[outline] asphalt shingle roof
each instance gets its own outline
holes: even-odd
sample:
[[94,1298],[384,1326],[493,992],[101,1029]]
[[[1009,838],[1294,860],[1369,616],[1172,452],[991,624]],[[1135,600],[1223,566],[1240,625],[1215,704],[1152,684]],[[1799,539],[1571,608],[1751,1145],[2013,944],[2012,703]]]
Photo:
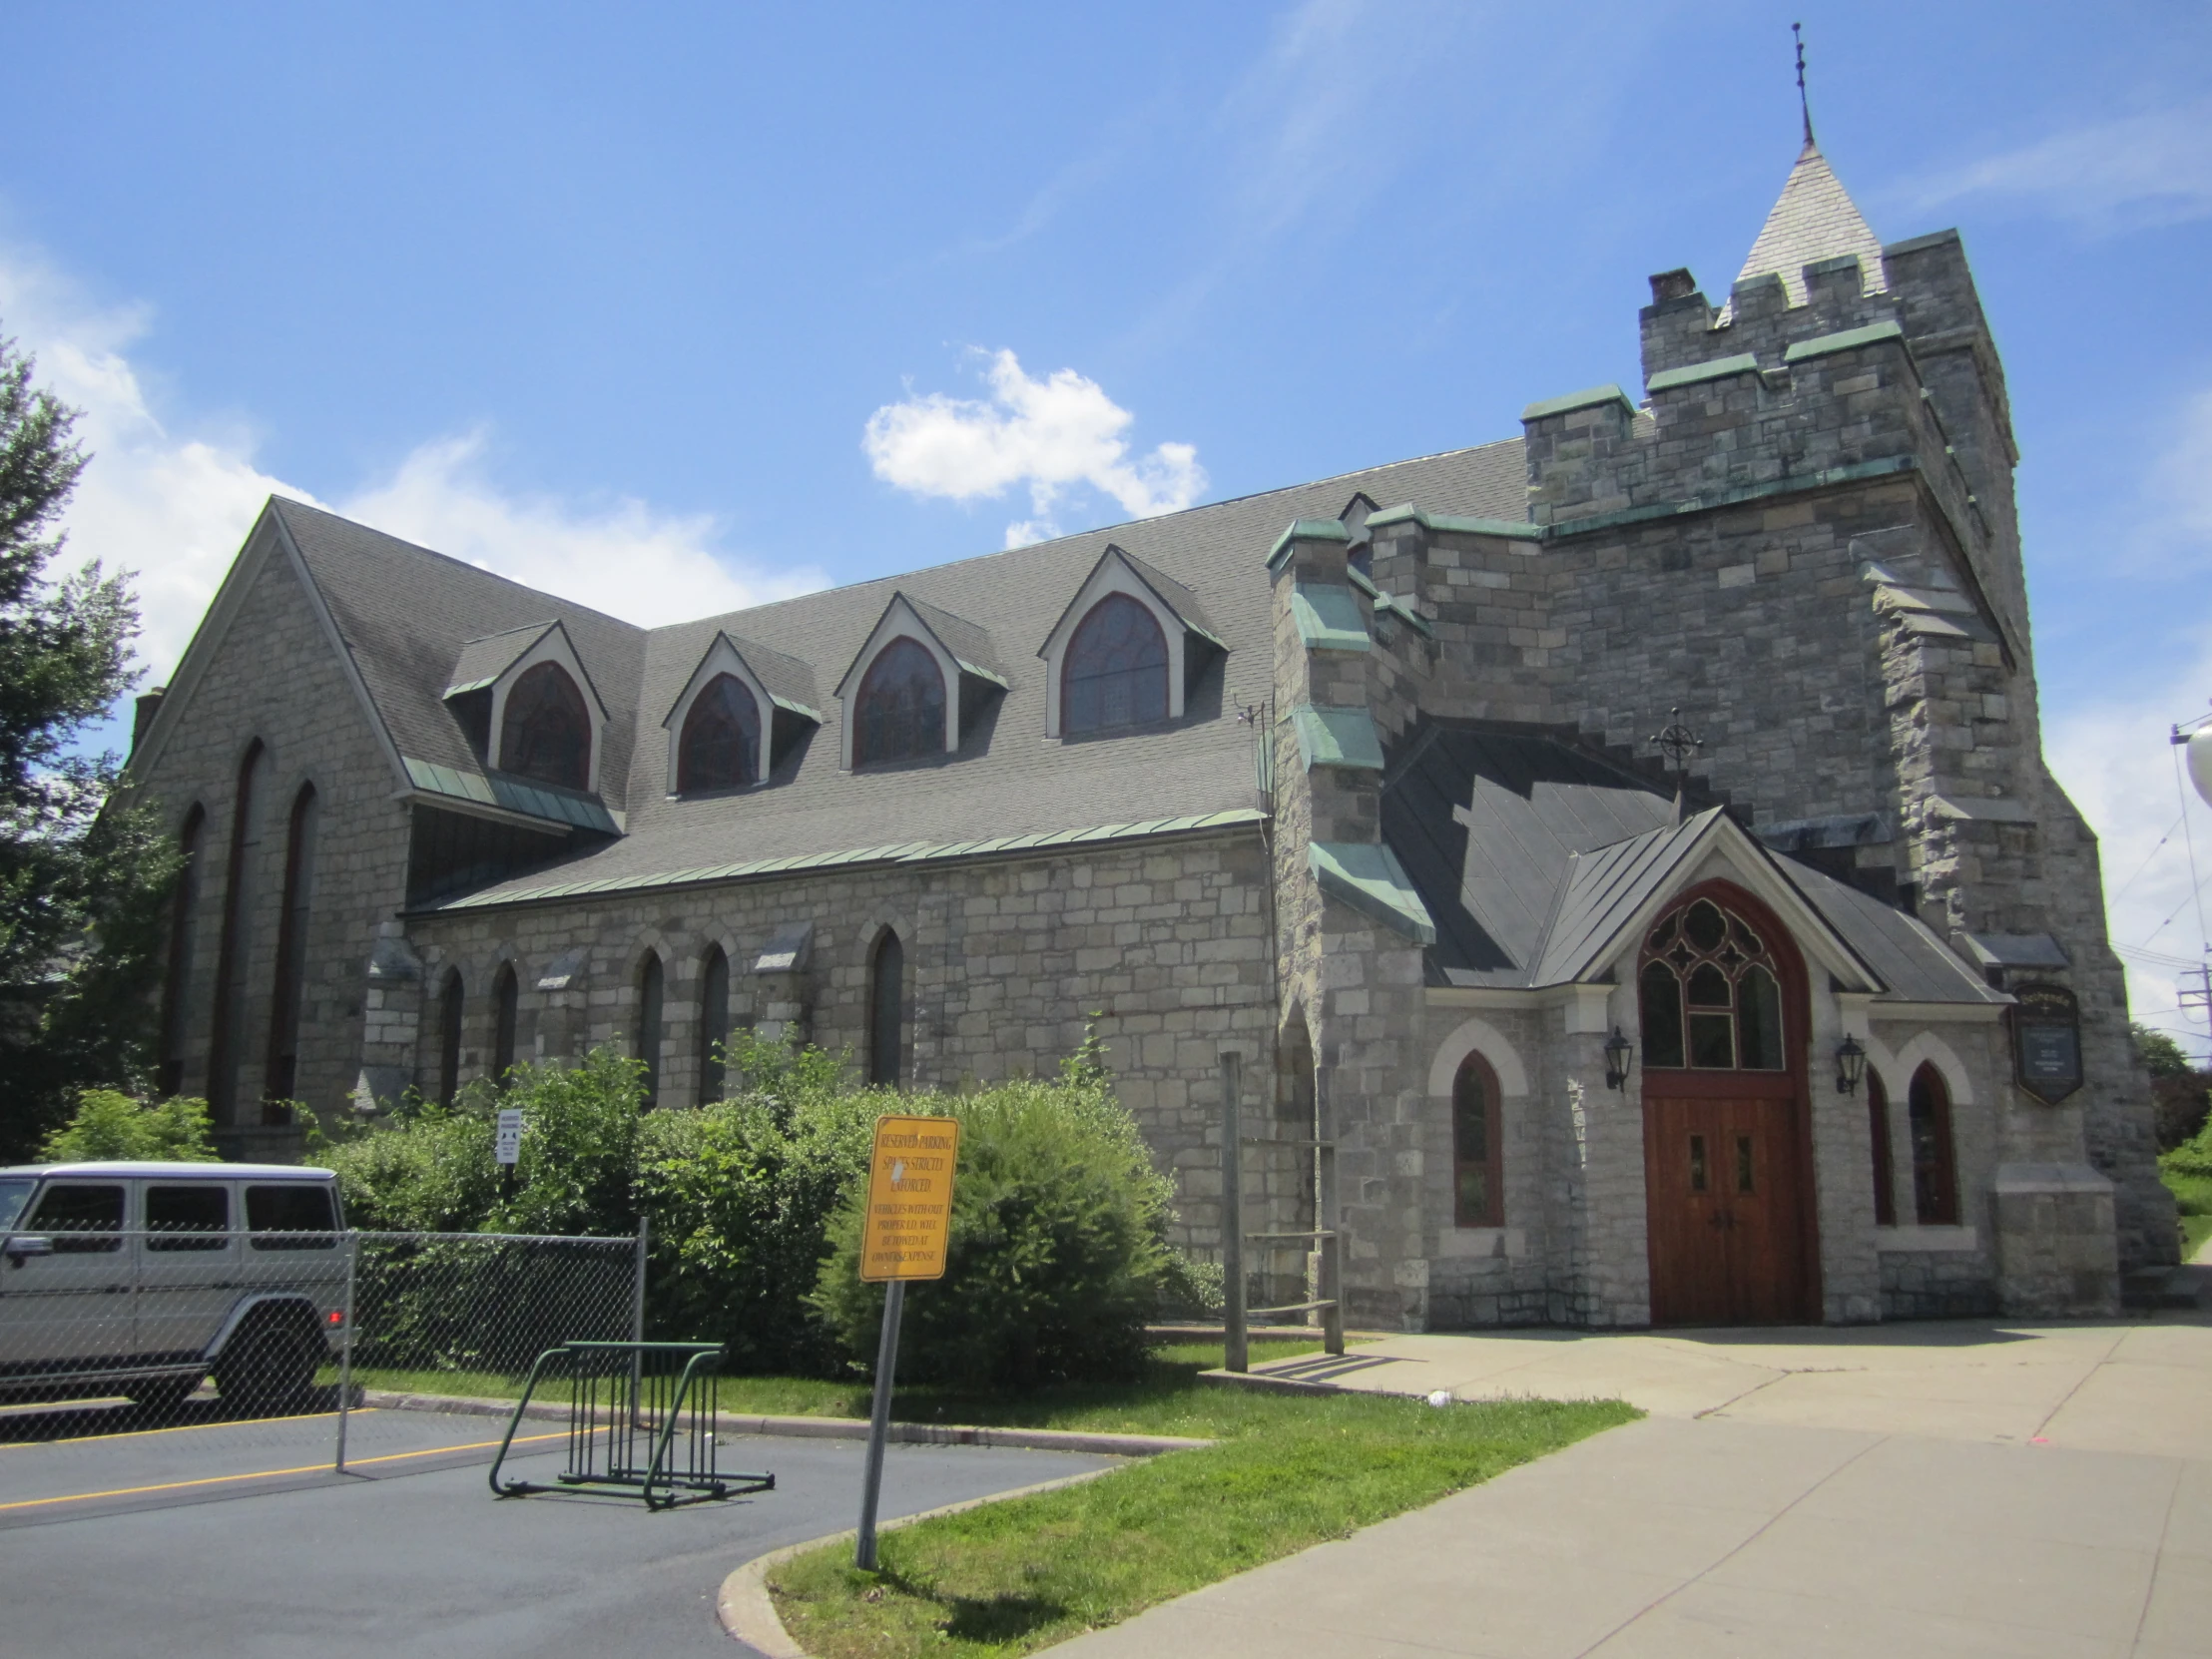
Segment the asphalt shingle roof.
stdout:
[[[1523,446],[1518,438],[1388,465],[649,631],[295,502],[276,502],[401,754],[463,774],[483,771],[442,696],[469,641],[559,619],[613,717],[599,775],[606,804],[627,814],[623,837],[571,860],[474,894],[478,903],[553,885],[635,886],[685,870],[735,867],[869,848],[972,845],[980,840],[1206,819],[1250,810],[1254,793],[1253,736],[1234,711],[1267,695],[1273,679],[1267,551],[1290,520],[1336,514],[1354,494],[1455,516],[1526,518]],[[1167,596],[1229,648],[1193,690],[1184,720],[1124,735],[1057,743],[1044,740],[1044,667],[1033,656],[1110,543],[1179,591]],[[1008,681],[952,756],[850,774],[838,769],[840,703],[827,692],[864,644],[894,592],[903,593],[956,652]],[[825,723],[762,787],[712,798],[670,800],[662,723],[719,633],[728,633],[772,694],[821,709]]]

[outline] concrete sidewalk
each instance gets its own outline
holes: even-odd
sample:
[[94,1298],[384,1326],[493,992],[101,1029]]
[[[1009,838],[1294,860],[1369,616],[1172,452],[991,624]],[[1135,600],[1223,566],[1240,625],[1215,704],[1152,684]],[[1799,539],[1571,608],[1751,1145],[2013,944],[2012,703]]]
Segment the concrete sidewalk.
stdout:
[[2140,1323],[2026,1327],[1977,1322],[1836,1330],[1607,1336],[1397,1337],[1344,1358],[1279,1361],[1265,1371],[1389,1391],[1453,1390],[1459,1397],[1622,1395],[1653,1414],[1434,1505],[1194,1594],[1057,1649],[1071,1659],[1298,1654],[1320,1659],[1447,1653],[1510,1659],[1659,1655],[2167,1656],[2212,1654],[2212,1320],[2170,1314]]

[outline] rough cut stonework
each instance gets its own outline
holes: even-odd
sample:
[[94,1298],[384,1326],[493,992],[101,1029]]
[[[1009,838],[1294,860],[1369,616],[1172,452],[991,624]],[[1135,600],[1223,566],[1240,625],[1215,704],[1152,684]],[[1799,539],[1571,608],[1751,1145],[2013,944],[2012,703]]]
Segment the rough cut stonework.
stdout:
[[[558,1062],[608,1043],[652,1059],[661,1105],[700,1101],[718,1022],[814,1041],[923,1089],[1050,1073],[1095,1017],[1126,1102],[1177,1185],[1184,1243],[1221,1249],[1224,1055],[1241,1064],[1245,1230],[1335,1229],[1351,1322],[1388,1328],[1648,1325],[1657,1302],[1733,1318],[1827,1320],[2109,1314],[2126,1272],[2173,1261],[2176,1237],[2101,911],[2096,841],[2043,764],[2005,378],[1954,233],[1882,247],[1810,147],[1722,309],[1682,271],[1652,277],[1640,398],[1610,386],[1529,404],[1518,437],[696,623],[644,631],[289,502],[272,502],[132,761],[132,784],[207,827],[174,1063],[187,1093],[207,1089],[223,960],[238,1084],[218,1105],[229,1149],[295,1146],[269,1076],[289,806],[316,790],[296,1096],[318,1111],[376,1111],[410,1087],[431,1095],[494,1070],[510,973],[514,1056]],[[1699,893],[1772,931],[1788,984],[1771,1059],[1740,977],[1726,1061],[1676,1067],[1641,983]],[[1173,686],[1129,683],[1137,720],[1084,730],[1061,680],[1083,606],[1109,592],[1158,627]],[[855,767],[850,735],[872,657],[902,640],[941,677],[945,748]],[[2080,1007],[2083,1087],[2052,1107],[2014,1083],[2007,1010],[2023,982],[2070,989]],[[590,722],[574,778],[515,772],[497,714],[541,663],[570,678]],[[750,774],[701,788],[676,765],[694,701],[719,671],[760,716]],[[1264,1305],[1315,1295],[1321,1255],[1280,1237],[1246,1250],[1250,1294]],[[1676,709],[1703,741],[1682,776],[1665,773],[1650,740]],[[261,826],[233,850],[241,766],[259,741]],[[1662,1138],[1651,1101],[1689,1102],[1694,1142]],[[1481,1225],[1461,1225],[1460,1184],[1501,1196]],[[1875,1082],[1838,1086],[1847,1037]]]

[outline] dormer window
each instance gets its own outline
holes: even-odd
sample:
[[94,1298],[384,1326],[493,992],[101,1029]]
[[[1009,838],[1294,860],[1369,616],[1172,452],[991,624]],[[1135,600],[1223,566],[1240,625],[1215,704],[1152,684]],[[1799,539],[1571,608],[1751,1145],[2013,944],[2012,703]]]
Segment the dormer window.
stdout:
[[1095,605],[1074,631],[1063,660],[1061,700],[1063,731],[1075,735],[1166,720],[1169,709],[1169,658],[1166,639],[1158,622],[1144,605],[1123,593],[1112,593]]
[[811,666],[756,643],[717,632],[662,724],[669,734],[668,789],[673,796],[705,795],[762,786],[800,750],[821,723]]
[[610,717],[562,622],[538,623],[465,643],[443,698],[474,756],[491,772],[586,795],[597,791],[600,739]]
[[991,636],[972,622],[895,592],[835,690],[844,703],[840,763],[846,769],[956,755],[1009,687],[999,668]]
[[590,787],[591,723],[586,703],[573,678],[556,662],[542,661],[523,671],[506,695],[498,764],[500,771],[582,793]]
[[875,657],[862,681],[854,712],[853,764],[857,766],[931,756],[945,752],[945,681],[931,653],[915,640],[900,637],[889,644]]
[[760,721],[754,694],[733,675],[720,674],[695,698],[685,720],[679,745],[677,790],[679,794],[744,788],[756,781],[760,748]]
[[1038,652],[1048,666],[1045,736],[1052,739],[1093,737],[1182,719],[1190,693],[1227,650],[1191,590],[1117,546],[1108,546]]

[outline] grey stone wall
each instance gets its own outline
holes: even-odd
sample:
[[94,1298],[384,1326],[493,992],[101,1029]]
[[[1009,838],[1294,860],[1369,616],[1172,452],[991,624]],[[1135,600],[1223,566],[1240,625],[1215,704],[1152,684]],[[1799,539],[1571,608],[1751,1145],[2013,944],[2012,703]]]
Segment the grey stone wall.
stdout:
[[[905,960],[905,1082],[912,1087],[957,1089],[1055,1071],[1095,1012],[1122,1100],[1139,1119],[1161,1167],[1175,1175],[1186,1243],[1217,1249],[1221,1190],[1219,1055],[1235,1049],[1250,1076],[1266,1078],[1275,1066],[1275,993],[1263,903],[1267,854],[1258,834],[1247,830],[1055,853],[873,869],[535,905],[425,913],[408,918],[408,936],[429,987],[458,967],[465,987],[462,1080],[482,1075],[489,1063],[495,1013],[487,991],[502,960],[518,969],[518,1053],[560,1059],[605,1043],[636,1052],[645,953],[660,954],[664,976],[661,1102],[692,1105],[700,1096],[700,1002],[706,956],[718,944],[730,957],[733,1023],[758,1024],[796,991],[813,1042],[865,1056],[871,951],[885,926],[899,933]],[[812,922],[811,955],[803,974],[754,975],[752,965],[780,928]],[[437,1060],[435,998],[424,997],[415,1052],[415,1081],[432,1088]]]
[[131,774],[179,827],[197,802],[208,814],[196,930],[195,972],[185,991],[185,1094],[207,1091],[216,977],[241,763],[255,738],[266,744],[270,762],[261,779],[263,831],[249,885],[254,901],[239,934],[247,959],[236,1103],[220,1124],[237,1150],[286,1155],[297,1134],[257,1134],[266,1083],[288,817],[302,784],[313,784],[320,806],[300,1016],[299,1070],[293,1094],[319,1113],[342,1111],[351,1099],[361,1054],[366,963],[379,923],[395,912],[403,890],[408,809],[392,800],[395,778],[304,585],[279,548],[270,548],[199,683],[178,709],[158,756]]

